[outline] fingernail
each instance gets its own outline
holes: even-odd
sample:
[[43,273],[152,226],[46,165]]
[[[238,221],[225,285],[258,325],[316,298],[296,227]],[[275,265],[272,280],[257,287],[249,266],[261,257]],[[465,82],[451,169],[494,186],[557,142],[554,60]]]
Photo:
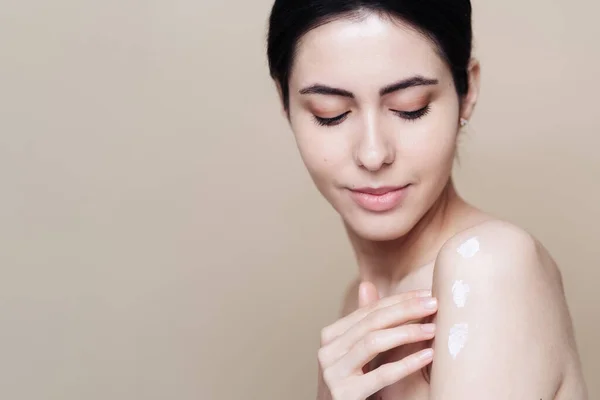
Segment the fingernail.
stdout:
[[426,349],[420,353],[418,357],[422,360],[427,360],[432,358],[433,354],[433,349]]
[[418,293],[418,297],[430,297],[432,294],[431,290],[423,290],[419,292]]
[[424,308],[429,309],[435,309],[437,306],[437,299],[433,298],[429,298],[431,299],[426,299],[422,301],[422,304]]
[[425,324],[421,325],[421,328],[424,332],[429,333],[434,333],[436,329],[436,325],[432,323],[428,324]]

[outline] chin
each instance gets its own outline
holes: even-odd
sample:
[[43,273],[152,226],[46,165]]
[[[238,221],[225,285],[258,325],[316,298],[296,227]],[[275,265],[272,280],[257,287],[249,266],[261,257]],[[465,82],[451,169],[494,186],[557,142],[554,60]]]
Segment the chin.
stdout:
[[409,233],[416,223],[412,218],[408,218],[404,213],[396,211],[392,213],[373,214],[353,215],[346,218],[342,216],[345,226],[357,236],[363,239],[373,241],[392,241],[400,238]]

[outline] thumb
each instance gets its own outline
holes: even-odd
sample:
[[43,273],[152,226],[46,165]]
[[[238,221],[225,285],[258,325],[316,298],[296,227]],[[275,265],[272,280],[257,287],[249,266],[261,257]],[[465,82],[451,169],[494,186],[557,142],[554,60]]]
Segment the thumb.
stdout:
[[359,288],[359,293],[358,295],[359,299],[358,303],[360,309],[361,308],[374,303],[379,300],[379,295],[377,289],[373,283],[365,281],[360,283]]

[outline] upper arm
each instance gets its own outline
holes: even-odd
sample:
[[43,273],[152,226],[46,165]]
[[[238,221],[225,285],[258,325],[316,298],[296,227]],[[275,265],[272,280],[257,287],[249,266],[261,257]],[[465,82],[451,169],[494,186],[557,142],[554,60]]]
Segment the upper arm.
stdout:
[[564,336],[564,305],[555,274],[548,272],[538,253],[536,243],[530,236],[514,227],[501,225],[466,233],[448,242],[440,253],[435,265],[433,292],[440,304],[435,320],[437,328],[434,344],[434,360],[431,367],[430,399],[459,400],[553,399],[561,380]]

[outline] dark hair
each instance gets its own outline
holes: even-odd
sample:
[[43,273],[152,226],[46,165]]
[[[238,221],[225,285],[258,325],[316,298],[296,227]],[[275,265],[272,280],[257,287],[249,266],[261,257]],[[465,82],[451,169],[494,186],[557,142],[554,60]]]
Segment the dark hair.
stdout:
[[395,18],[410,25],[429,38],[436,46],[441,57],[450,67],[458,95],[463,97],[468,91],[468,67],[471,56],[472,41],[471,8],[470,0],[276,0],[272,8],[269,21],[267,52],[271,77],[281,85],[282,94],[285,110],[289,108],[289,79],[298,42],[304,34],[317,27],[340,18],[347,17],[360,16],[363,12],[368,11]]

